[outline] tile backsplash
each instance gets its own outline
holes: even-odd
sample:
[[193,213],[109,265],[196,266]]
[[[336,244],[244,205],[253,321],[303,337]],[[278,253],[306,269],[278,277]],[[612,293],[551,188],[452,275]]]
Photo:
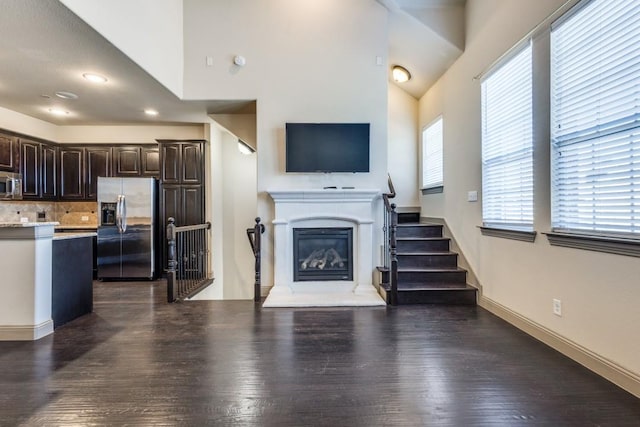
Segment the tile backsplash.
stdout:
[[65,226],[93,226],[97,227],[98,222],[96,202],[75,202],[15,201],[0,201],[0,222],[20,222],[22,218],[28,218],[28,222],[36,222],[38,217],[38,212],[45,212],[45,217],[44,221],[56,221]]

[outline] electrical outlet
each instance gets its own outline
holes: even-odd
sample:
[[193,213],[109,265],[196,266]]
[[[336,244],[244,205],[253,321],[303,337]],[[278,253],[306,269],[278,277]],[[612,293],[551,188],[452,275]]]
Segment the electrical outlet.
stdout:
[[562,316],[562,304],[561,300],[557,299],[553,299],[553,314],[554,314],[558,316]]
[[81,221],[85,222],[89,221],[89,217],[87,216],[81,216]]
[[29,218],[27,217],[21,217],[20,220],[21,223],[27,223],[29,222]]

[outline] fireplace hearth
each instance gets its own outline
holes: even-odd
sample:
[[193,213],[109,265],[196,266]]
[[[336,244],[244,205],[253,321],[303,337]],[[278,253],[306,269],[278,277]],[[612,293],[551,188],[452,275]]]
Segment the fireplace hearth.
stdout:
[[293,235],[293,274],[294,281],[353,281],[353,228],[337,228],[293,228]]

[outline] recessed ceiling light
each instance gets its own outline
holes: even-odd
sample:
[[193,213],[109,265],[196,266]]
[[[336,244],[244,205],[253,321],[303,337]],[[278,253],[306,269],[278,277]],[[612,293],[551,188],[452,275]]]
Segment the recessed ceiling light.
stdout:
[[156,110],[152,109],[145,109],[144,112],[147,115],[152,116],[156,116],[160,113]]
[[52,114],[58,116],[65,116],[69,114],[69,112],[58,108],[50,108],[48,111]]
[[107,82],[107,78],[101,75],[92,73],[84,73],[83,76],[85,79],[93,83],[105,83]]
[[64,91],[59,91],[55,93],[56,96],[63,99],[78,99],[78,95],[75,94],[75,93]]

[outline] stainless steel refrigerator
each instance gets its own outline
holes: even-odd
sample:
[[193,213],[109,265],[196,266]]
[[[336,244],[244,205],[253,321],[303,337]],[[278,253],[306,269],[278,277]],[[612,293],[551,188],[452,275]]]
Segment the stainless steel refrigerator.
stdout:
[[154,279],[156,255],[154,251],[156,235],[155,225],[157,206],[157,183],[155,178],[113,178],[99,177],[97,194],[100,219],[97,234],[97,259],[98,279]]

